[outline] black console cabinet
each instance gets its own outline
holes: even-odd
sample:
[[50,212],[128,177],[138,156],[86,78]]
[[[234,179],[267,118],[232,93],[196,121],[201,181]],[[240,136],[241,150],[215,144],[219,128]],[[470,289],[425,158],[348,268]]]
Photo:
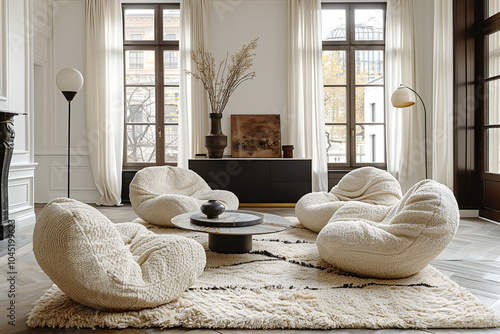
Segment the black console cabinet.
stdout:
[[304,195],[312,191],[311,159],[286,159],[282,158],[268,159],[262,158],[256,159],[224,158],[222,159],[189,159],[189,168],[197,173],[209,184],[212,189],[222,189],[232,191],[239,199],[241,203],[295,203]]

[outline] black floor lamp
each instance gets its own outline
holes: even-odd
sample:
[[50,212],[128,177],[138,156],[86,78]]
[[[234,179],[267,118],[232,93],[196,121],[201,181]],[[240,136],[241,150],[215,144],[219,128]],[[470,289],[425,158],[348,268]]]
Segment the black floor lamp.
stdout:
[[71,114],[71,103],[73,99],[76,95],[78,91],[82,88],[84,80],[82,75],[77,69],[73,68],[66,68],[59,71],[56,76],[56,83],[58,87],[68,102],[68,160],[67,167],[68,171],[67,194],[68,199],[70,196],[70,136]]
[[[415,95],[418,96],[422,103],[424,110],[424,126],[425,136],[424,140],[425,150],[425,171],[426,179],[428,178],[427,175],[427,124],[426,119],[427,119],[425,103],[421,97],[416,91],[409,87],[404,85],[400,84],[400,86],[392,93],[391,100],[392,105],[396,108],[404,108],[409,107],[415,105],[416,101],[415,99]],[[413,92],[414,94],[410,93]]]

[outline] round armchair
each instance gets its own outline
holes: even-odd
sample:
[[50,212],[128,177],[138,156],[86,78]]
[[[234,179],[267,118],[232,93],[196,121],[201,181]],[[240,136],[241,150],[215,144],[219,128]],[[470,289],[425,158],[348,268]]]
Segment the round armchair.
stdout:
[[234,210],[238,209],[239,203],[238,198],[231,192],[223,190],[212,190],[204,180],[199,175],[192,171],[184,168],[165,166],[143,168],[135,176],[130,185],[130,199],[133,209],[140,218],[147,222],[155,225],[168,226],[173,227],[170,220],[177,215],[189,212],[199,211],[200,205],[207,200],[216,200],[222,202],[225,206],[226,210]]

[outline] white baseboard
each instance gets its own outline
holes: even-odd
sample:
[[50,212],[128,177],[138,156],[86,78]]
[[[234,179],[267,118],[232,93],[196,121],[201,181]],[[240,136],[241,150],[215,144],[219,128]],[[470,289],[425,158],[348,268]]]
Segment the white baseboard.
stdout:
[[463,218],[478,218],[479,216],[479,210],[459,210],[460,212],[460,217]]
[[16,230],[19,230],[21,228],[35,224],[36,220],[36,217],[34,212],[31,213],[16,217],[10,217],[10,218],[15,220],[15,226]]

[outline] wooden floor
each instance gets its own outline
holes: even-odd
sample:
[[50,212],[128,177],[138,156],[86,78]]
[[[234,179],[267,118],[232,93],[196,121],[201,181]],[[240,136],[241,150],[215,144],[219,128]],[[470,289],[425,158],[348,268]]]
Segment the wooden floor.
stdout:
[[[433,261],[432,265],[448,276],[454,281],[466,288],[500,315],[500,225],[480,219],[462,219],[456,237],[440,256]],[[178,328],[162,330],[158,328],[144,330],[136,329],[114,330],[66,329],[28,328],[25,323],[32,304],[50,287],[52,283],[39,267],[33,255],[31,239],[33,226],[29,226],[16,231],[16,268],[17,274],[16,299],[16,317],[15,326],[9,326],[6,322],[7,309],[9,300],[7,294],[9,287],[7,280],[8,273],[6,250],[7,246],[5,241],[0,241],[0,334],[9,333],[102,333],[119,332],[125,334],[134,333],[157,333],[162,332],[166,334],[188,333],[193,334],[272,334],[317,332],[319,331],[278,330],[270,331],[258,330],[193,330]],[[327,331],[337,334],[352,333],[362,334],[367,333],[379,334],[408,333],[500,333],[500,329],[465,330],[449,329],[407,330],[381,330],[347,329]],[[99,207],[98,209],[115,222],[124,222],[133,220],[136,216],[129,205],[121,207]],[[283,216],[294,216],[294,208],[261,208],[254,211],[271,213]],[[37,206],[36,210],[37,214],[41,211],[41,206]]]

